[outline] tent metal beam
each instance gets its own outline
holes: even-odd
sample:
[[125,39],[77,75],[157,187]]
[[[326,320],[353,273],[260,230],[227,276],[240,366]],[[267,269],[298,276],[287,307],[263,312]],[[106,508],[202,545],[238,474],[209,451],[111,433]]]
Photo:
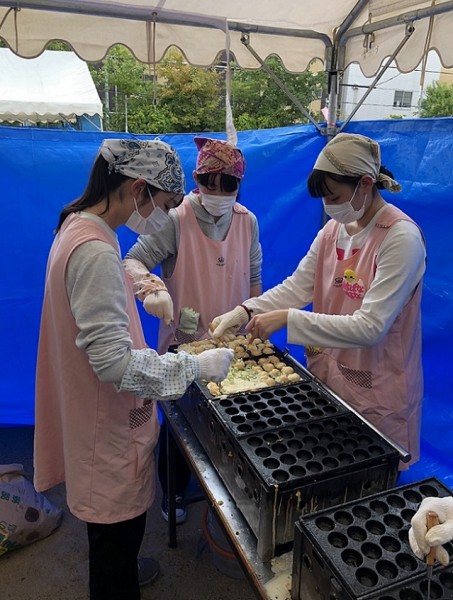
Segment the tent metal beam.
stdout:
[[227,24],[230,31],[237,31],[245,33],[256,33],[288,37],[320,39],[326,47],[333,45],[328,35],[308,29],[286,28],[274,27],[231,20],[224,17],[205,16],[187,12],[175,11],[152,6],[144,7],[117,5],[113,3],[105,4],[93,1],[81,2],[77,0],[34,0],[22,1],[0,0],[0,6],[7,7],[16,10],[27,9],[85,15],[98,17],[117,18],[147,22],[154,21],[174,25],[214,28],[225,30]]
[[409,12],[390,18],[379,21],[367,23],[360,27],[353,28],[347,31],[345,31],[340,40],[340,44],[345,45],[349,38],[373,33],[377,31],[389,28],[406,23],[412,23],[415,21],[453,11],[453,1],[448,1],[438,5],[433,5],[429,7]]
[[410,38],[415,30],[414,26],[411,23],[406,26],[406,32],[404,37],[391,56],[387,60],[385,64],[381,69],[373,81],[368,87],[366,92],[364,94],[338,130],[337,133],[340,133],[351,120],[356,113],[364,103],[366,99],[392,63],[400,51]]
[[[188,12],[181,12],[152,6],[146,7],[118,5],[114,3],[107,4],[94,1],[79,2],[81,0],[26,0],[22,1],[0,0],[0,6],[6,7],[17,10],[26,9],[71,13],[75,14],[143,21],[152,21],[157,16],[160,22],[176,25],[188,25],[196,27],[215,27],[228,22],[229,29],[244,32],[251,32],[290,37],[299,37],[321,39],[328,48],[333,43],[328,35],[311,30],[292,28],[281,28],[229,20],[225,17],[203,16]],[[336,32],[336,38],[344,43],[350,37],[368,33],[387,28],[406,22],[410,22],[452,11],[453,7],[453,0],[414,11],[410,11],[401,15],[375,22],[370,22],[360,27],[348,29],[349,25],[370,0],[359,0],[348,17]]]
[[[329,110],[327,130],[327,134],[330,138],[343,129],[360,107],[388,67],[414,31],[413,26],[414,21],[423,19],[453,11],[453,1],[444,2],[440,5],[432,5],[426,8],[407,12],[397,16],[379,21],[366,23],[362,26],[349,29],[349,25],[353,22],[355,18],[369,2],[369,0],[359,0],[349,16],[335,33],[335,38],[329,64],[325,65],[329,76]],[[393,54],[390,61],[387,61],[371,85],[339,131],[336,126],[336,113],[339,94],[339,74],[344,68],[345,48],[348,40],[354,37],[373,34],[373,32],[406,24],[406,35]]]
[[[0,0],[0,7],[6,7],[18,12],[22,9],[26,9],[57,12],[141,21],[147,22],[157,20],[162,23],[186,26],[216,28],[224,30],[227,24],[230,31],[238,31],[244,33],[256,33],[289,37],[319,39],[325,45],[326,49],[332,48],[334,44],[328,35],[308,29],[282,28],[230,20],[225,17],[204,16],[188,12],[181,12],[152,6],[146,7],[118,5],[114,3],[106,4],[94,1],[66,0],[26,0],[22,1]],[[349,26],[369,2],[369,0],[359,0],[349,15],[335,33],[335,45],[346,45],[348,38],[372,33],[376,31],[453,11],[453,0],[434,5],[373,23],[369,22],[362,26],[349,29]],[[333,64],[337,62],[337,50],[332,53]],[[332,64],[331,68],[340,66]]]

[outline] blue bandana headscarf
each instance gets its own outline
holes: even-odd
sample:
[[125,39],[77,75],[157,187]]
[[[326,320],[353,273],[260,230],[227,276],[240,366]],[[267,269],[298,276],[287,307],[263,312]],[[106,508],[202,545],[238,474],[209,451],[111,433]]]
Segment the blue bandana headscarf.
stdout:
[[105,139],[101,147],[100,152],[109,165],[109,172],[117,172],[134,179],[144,179],[148,184],[166,192],[185,194],[185,178],[178,154],[171,146],[157,139],[149,141],[122,139]]

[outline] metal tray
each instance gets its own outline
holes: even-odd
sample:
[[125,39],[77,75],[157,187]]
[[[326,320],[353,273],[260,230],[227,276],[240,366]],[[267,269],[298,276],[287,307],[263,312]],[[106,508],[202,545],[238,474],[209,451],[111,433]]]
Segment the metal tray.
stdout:
[[[296,525],[293,571],[292,600],[335,598],[339,600],[397,599],[401,600],[424,600],[426,596],[426,563],[417,559],[411,551],[408,540],[408,533],[411,519],[423,498],[433,496],[442,497],[451,495],[452,491],[434,477],[389,490],[301,517]],[[430,598],[453,599],[453,576],[449,568],[443,568],[437,562]],[[445,546],[452,556],[452,543]]]

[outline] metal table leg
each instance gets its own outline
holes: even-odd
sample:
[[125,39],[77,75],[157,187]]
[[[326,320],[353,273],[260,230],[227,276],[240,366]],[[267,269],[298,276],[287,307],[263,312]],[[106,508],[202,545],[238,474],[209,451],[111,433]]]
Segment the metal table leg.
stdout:
[[171,548],[177,548],[176,522],[176,501],[175,492],[176,488],[175,473],[175,468],[176,444],[167,420],[166,434],[167,454],[167,486],[168,508],[168,546]]

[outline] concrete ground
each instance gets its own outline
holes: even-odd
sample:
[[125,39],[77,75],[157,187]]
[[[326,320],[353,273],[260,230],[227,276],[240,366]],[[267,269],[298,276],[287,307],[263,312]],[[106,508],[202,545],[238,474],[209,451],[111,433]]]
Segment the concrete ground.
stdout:
[[[206,502],[199,502],[189,505],[188,521],[178,527],[178,548],[168,549],[167,525],[160,513],[161,492],[159,488],[154,505],[149,509],[146,532],[141,551],[142,556],[152,556],[160,560],[161,572],[156,581],[142,590],[142,600],[252,600],[255,596],[246,579],[234,579],[222,573],[214,566],[212,553],[202,533],[202,517]],[[0,600],[87,600],[87,544],[85,524],[71,515],[66,505],[64,485],[59,485],[45,494],[52,503],[64,510],[62,525],[45,539],[8,553],[0,557]],[[27,475],[32,480],[33,427],[15,427],[11,428],[0,428],[0,464],[21,463]]]

